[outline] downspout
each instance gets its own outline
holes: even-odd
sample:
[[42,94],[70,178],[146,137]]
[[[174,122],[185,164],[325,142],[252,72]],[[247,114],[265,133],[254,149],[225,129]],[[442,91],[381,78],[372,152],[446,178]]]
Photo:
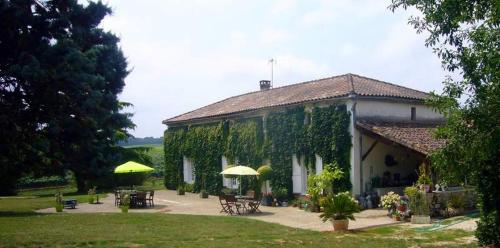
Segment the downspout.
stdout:
[[[356,130],[356,126],[357,116],[356,112],[357,102],[358,96],[355,90],[353,81],[352,76],[351,74],[348,74],[348,79],[351,85],[351,90],[349,94],[349,97],[353,102],[351,109],[352,116],[352,120],[353,130],[352,128],[353,135]],[[362,158],[361,160],[362,154],[362,134],[360,134],[359,139],[359,166],[360,164],[359,170],[360,180],[359,178],[360,196],[363,192],[363,175]],[[354,158],[355,154],[353,154],[353,161],[354,163]]]

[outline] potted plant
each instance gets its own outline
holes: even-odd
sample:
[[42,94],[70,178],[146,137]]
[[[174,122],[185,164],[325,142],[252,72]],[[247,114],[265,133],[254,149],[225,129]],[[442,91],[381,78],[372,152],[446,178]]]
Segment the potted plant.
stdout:
[[272,168],[268,165],[263,165],[258,168],[257,171],[259,174],[257,178],[260,185],[260,188],[264,188],[263,192],[263,196],[261,201],[261,205],[262,204],[266,206],[270,206],[272,202],[272,195],[268,190],[267,185],[267,181],[271,179],[273,172]]
[[332,223],[335,231],[339,231],[348,230],[349,220],[355,220],[354,215],[352,214],[359,212],[360,210],[358,203],[350,194],[349,192],[344,192],[328,197],[322,201],[322,205],[324,212],[320,216],[323,222],[330,220]]
[[451,194],[447,202],[446,211],[448,216],[450,217],[455,216],[460,214],[464,211],[465,201],[463,195],[457,194]]
[[130,196],[128,194],[124,194],[122,197],[120,208],[122,213],[128,213],[130,202]]
[[95,202],[96,196],[96,187],[94,187],[88,190],[88,202],[89,204],[93,204]]
[[263,193],[262,201],[261,204],[267,206],[271,206],[273,201],[273,196],[271,192],[266,192],[268,193]]
[[420,186],[422,191],[423,189],[426,192],[430,192],[431,188],[432,181],[430,177],[426,175],[421,175],[418,180],[417,182]]
[[63,199],[61,198],[63,198],[63,194],[59,191],[55,194],[56,201],[55,208],[56,212],[62,212],[64,207],[63,202],[62,204]]
[[203,189],[200,191],[200,198],[208,198],[209,195],[207,191]]
[[279,205],[283,206],[283,202],[285,202],[286,201],[288,205],[287,198],[288,194],[288,190],[285,188],[279,188],[275,190],[274,191],[274,196],[278,204],[281,204]]
[[185,191],[184,184],[183,186],[182,184],[178,186],[177,189],[177,195],[185,195]]
[[388,211],[388,215],[391,216],[396,210],[397,204],[401,202],[401,197],[397,194],[391,191],[392,192],[389,192],[385,195],[381,197],[381,201],[380,206],[387,209]]
[[430,211],[429,206],[427,202],[427,197],[426,193],[422,191],[419,191],[411,197],[410,198],[410,207],[412,214],[411,219],[411,223],[414,224],[430,224],[431,222],[430,216],[429,213]]
[[393,219],[396,221],[401,221],[401,217],[402,215],[400,211],[395,211],[392,215]]

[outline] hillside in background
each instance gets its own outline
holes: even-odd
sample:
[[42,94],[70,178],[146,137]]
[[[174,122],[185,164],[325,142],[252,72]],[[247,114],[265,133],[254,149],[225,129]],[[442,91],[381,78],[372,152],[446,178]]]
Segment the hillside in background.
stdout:
[[141,138],[131,137],[125,142],[120,142],[119,145],[122,146],[133,146],[152,145],[159,145],[163,144],[163,137],[156,138],[152,137],[147,137]]

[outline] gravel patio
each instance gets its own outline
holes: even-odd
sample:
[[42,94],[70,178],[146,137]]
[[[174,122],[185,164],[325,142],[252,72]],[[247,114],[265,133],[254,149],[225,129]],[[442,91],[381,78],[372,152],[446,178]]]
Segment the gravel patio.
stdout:
[[[129,209],[129,213],[142,212],[148,212],[153,213],[158,212],[168,214],[181,214],[202,215],[225,216],[226,214],[220,212],[221,207],[217,196],[211,196],[207,199],[200,198],[198,194],[187,193],[182,196],[177,195],[175,190],[159,190],[155,192],[155,207],[142,209]],[[233,216],[236,218],[250,218],[272,223],[276,223],[291,227],[321,231],[332,231],[332,225],[328,222],[324,223],[320,220],[318,213],[307,212],[293,207],[273,207],[259,206],[262,213],[252,214],[246,214],[239,216]],[[382,209],[371,209],[355,214],[356,221],[350,221],[349,229],[361,229],[371,227],[398,223],[386,216],[387,211]],[[79,203],[76,209],[65,209],[64,213],[117,213],[121,210],[114,205],[114,195],[109,193],[106,198],[100,200],[100,204]],[[55,213],[55,208],[39,209],[38,213]]]

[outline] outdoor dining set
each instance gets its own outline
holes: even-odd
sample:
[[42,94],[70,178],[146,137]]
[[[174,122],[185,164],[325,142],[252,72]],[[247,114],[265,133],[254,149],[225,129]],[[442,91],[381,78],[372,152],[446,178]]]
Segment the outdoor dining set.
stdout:
[[237,214],[240,215],[244,213],[260,213],[259,207],[261,200],[256,196],[254,191],[247,191],[247,195],[243,195],[223,194],[219,195],[219,201],[221,205],[222,209],[221,209],[220,213],[226,213],[229,215]]
[[129,200],[128,205],[132,208],[141,208],[154,207],[154,192],[153,190],[145,191],[133,190],[129,190],[117,189],[119,190],[115,190],[115,206],[127,205],[127,203],[123,202],[126,198],[125,195],[129,195],[128,200]]

